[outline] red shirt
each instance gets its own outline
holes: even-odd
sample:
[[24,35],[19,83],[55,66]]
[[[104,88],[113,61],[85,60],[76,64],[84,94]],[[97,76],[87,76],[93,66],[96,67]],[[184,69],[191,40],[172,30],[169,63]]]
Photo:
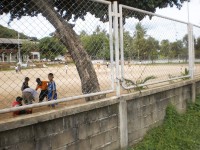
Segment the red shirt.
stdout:
[[[12,103],[12,107],[18,107],[22,105],[22,103],[20,102],[15,101]],[[13,112],[13,115],[19,115],[19,112],[21,111],[17,111]]]

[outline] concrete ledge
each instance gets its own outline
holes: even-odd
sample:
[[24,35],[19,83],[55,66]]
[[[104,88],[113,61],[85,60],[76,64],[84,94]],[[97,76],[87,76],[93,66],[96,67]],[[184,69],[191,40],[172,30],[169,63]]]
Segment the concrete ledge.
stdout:
[[196,82],[200,81],[200,78],[193,80],[187,80],[179,82],[174,83],[169,85],[165,85],[158,87],[145,90],[143,90],[140,92],[133,93],[127,94],[122,95],[121,98],[127,101],[130,100],[146,96],[152,95],[156,93],[158,93],[169,90],[177,88],[184,86],[191,85]]
[[115,96],[110,98],[93,101],[82,104],[60,108],[44,112],[27,115],[5,120],[0,122],[0,149],[19,149],[19,147],[25,147],[31,150],[40,149],[82,149],[108,149],[112,150],[126,148],[129,144],[129,146],[142,139],[148,130],[157,125],[158,122],[163,121],[166,113],[166,109],[169,103],[171,103],[175,106],[177,110],[182,112],[186,110],[187,102],[192,102],[192,98],[196,96],[194,92],[199,91],[200,83],[200,79],[193,80],[189,80],[178,82],[176,83],[149,89],[129,94],[125,94],[118,97]]
[[46,121],[71,115],[87,111],[103,107],[119,103],[120,99],[116,97],[113,97],[104,99],[101,100],[93,101],[83,104],[71,106],[67,106],[63,108],[47,112],[43,112],[29,115],[21,116],[14,118],[9,119],[4,121],[0,121],[0,132],[26,126],[32,125],[40,122],[44,122]]
[[141,93],[139,92],[127,94],[125,94],[120,97],[119,98],[115,96],[110,98],[103,99],[95,101],[88,102],[84,104],[77,105],[71,106],[67,106],[60,109],[54,110],[47,112],[43,112],[29,115],[21,116],[14,118],[9,119],[4,121],[0,121],[0,132],[26,126],[32,125],[40,122],[44,122],[46,121],[71,115],[87,111],[112,105],[117,104],[119,104],[120,100],[125,101],[123,100],[127,101],[146,96],[165,91],[181,87],[183,86],[192,85],[192,84],[200,81],[200,78],[199,78],[192,80],[188,80],[174,83],[174,84],[167,85],[142,91]]

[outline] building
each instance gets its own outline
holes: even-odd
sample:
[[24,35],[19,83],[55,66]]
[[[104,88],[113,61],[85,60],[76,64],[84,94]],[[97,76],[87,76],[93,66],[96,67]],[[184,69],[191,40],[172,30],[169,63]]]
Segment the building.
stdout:
[[69,52],[68,51],[65,55],[65,59],[68,63],[73,62],[73,60]]
[[25,62],[29,60],[30,59],[34,61],[40,61],[40,53],[36,50],[30,50],[30,54],[25,54],[21,56],[21,52],[20,54],[19,52],[24,41],[25,42],[33,42],[27,39],[16,39],[4,38],[0,38],[0,62],[19,62],[20,60]]
[[56,57],[55,56],[55,60],[60,61],[65,61],[65,56],[59,55]]

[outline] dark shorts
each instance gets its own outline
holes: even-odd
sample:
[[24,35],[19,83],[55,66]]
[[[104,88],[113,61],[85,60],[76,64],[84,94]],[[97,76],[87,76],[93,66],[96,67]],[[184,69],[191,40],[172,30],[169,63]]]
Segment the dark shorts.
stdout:
[[46,96],[47,98],[48,92],[48,90],[41,90],[41,92],[39,96],[39,102],[43,101]]

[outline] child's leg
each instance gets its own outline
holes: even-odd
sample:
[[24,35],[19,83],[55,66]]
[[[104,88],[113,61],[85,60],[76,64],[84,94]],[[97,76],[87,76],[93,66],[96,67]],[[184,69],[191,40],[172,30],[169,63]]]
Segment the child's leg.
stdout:
[[42,102],[43,101],[46,96],[47,98],[48,91],[44,90],[42,90],[39,96],[39,102]]
[[42,96],[42,95],[43,94],[41,90],[39,97],[39,103],[43,101]]

